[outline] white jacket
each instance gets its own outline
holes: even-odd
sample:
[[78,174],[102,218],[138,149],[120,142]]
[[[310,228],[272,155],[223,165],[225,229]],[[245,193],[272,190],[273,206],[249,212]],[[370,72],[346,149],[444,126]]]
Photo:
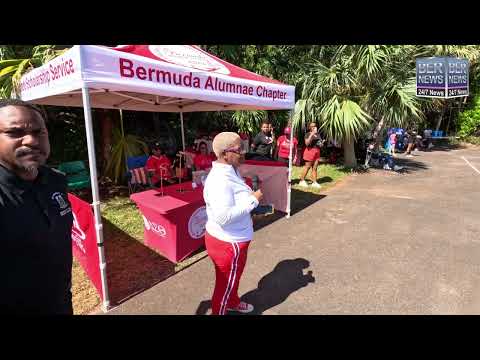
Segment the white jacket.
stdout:
[[258,206],[258,200],[253,195],[252,190],[244,181],[231,165],[213,162],[211,171],[209,173],[205,183],[203,195],[206,205],[206,210],[208,219],[206,225],[206,231],[214,237],[220,240],[228,242],[243,242],[252,240],[253,236],[253,225],[250,213],[254,208]]

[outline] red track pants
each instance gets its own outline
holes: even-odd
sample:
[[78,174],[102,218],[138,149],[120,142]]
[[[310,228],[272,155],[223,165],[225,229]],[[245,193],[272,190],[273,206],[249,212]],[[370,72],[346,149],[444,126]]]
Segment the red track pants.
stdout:
[[229,308],[235,308],[240,302],[238,295],[239,282],[244,269],[247,257],[247,252],[250,241],[237,243],[232,243],[219,240],[206,232],[205,237],[205,243],[208,254],[215,266],[216,278],[215,287],[212,299],[212,315],[224,315]]

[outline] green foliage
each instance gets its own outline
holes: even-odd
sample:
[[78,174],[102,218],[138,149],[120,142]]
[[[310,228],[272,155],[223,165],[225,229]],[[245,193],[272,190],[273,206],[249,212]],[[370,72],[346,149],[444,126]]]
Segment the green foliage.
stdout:
[[49,120],[47,124],[51,146],[51,151],[49,163],[54,164],[77,160],[84,160],[88,159],[87,143],[85,133],[85,127],[82,108],[60,108],[49,106],[47,110]]
[[463,137],[474,135],[480,136],[480,95],[477,95],[474,100],[471,108],[459,113],[457,124],[458,130],[458,136]]
[[0,96],[5,97],[17,97],[19,93],[18,88],[22,75],[34,68],[38,67],[65,52],[68,49],[57,49],[57,45],[40,45],[36,46],[0,46]]
[[242,132],[252,134],[259,131],[260,125],[263,120],[267,118],[267,112],[260,110],[258,111],[237,111],[233,113],[232,118],[234,120],[239,132]]
[[476,145],[480,145],[480,136],[468,136],[462,139],[462,140],[468,143]]
[[126,160],[129,157],[148,153],[148,147],[146,143],[140,140],[140,138],[134,135],[129,134],[125,135],[123,127],[123,119],[122,112],[120,109],[120,128],[116,127],[113,128],[113,144],[111,152],[111,156],[107,164],[105,174],[116,183],[119,183],[123,178],[127,171]]

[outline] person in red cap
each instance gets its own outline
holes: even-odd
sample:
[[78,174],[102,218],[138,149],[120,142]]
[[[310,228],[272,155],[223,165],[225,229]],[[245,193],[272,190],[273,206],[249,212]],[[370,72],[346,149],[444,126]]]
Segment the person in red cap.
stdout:
[[[280,161],[287,163],[289,162],[290,145],[291,137],[291,129],[288,125],[284,130],[284,134],[279,137],[277,141],[276,152],[276,158]],[[295,157],[297,150],[298,140],[293,136],[293,142],[292,157]]]
[[145,167],[152,177],[151,181],[154,186],[159,186],[161,178],[169,183],[173,183],[172,164],[171,160],[165,155],[164,150],[160,144],[161,143],[155,143],[152,147],[152,155],[148,159]]

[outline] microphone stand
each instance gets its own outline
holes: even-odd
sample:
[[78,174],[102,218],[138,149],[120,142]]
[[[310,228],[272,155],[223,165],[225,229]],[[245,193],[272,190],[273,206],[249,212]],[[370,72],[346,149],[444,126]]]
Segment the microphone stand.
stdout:
[[183,186],[181,186],[182,175],[182,154],[178,154],[177,156],[179,156],[180,165],[179,169],[180,168],[179,184],[180,188],[178,191],[183,192]]
[[168,170],[163,166],[161,166],[160,169],[160,185],[161,195],[159,196],[164,196],[163,177],[164,179],[165,172]]
[[179,157],[180,165],[180,169],[179,184],[180,188],[175,191],[182,193],[183,193],[187,191],[194,191],[192,190],[185,190],[183,186],[181,181],[183,176],[182,169],[182,158],[184,155],[184,153],[180,151],[177,155]]

